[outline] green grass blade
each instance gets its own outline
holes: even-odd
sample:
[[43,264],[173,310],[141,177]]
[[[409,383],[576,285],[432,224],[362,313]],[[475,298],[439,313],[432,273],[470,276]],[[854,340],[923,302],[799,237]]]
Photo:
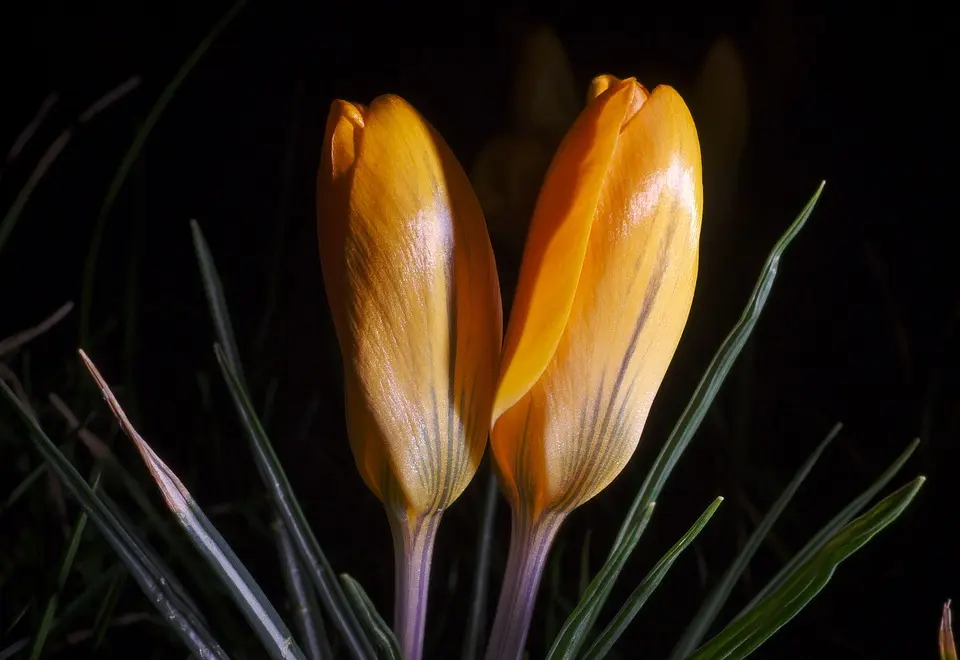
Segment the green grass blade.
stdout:
[[727,600],[732,590],[772,527],[818,460],[822,453],[843,427],[837,424],[804,463],[745,544],[742,550],[703,603],[672,652],[670,660],[679,660],[689,655],[698,647]]
[[22,212],[40,181],[69,142],[72,135],[71,131],[64,131],[58,137],[48,148],[45,152],[8,210],[0,222],[0,253],[17,224]]
[[[186,612],[207,627],[207,623],[197,604],[170,568],[154,549],[139,541],[133,536],[133,531],[138,528],[126,515],[106,492],[99,494],[99,498],[104,508],[123,530],[130,530],[130,541],[136,546],[138,559],[151,574],[162,577],[163,583],[171,598],[175,599]],[[208,579],[209,575],[203,576]]]
[[[110,447],[88,429],[82,426],[80,421],[63,399],[54,393],[50,393],[47,398],[68,424],[68,433],[75,433],[93,457],[104,469],[107,476],[117,478],[126,489],[127,493],[144,515],[153,530],[158,533],[194,583],[210,596],[214,590],[210,588],[212,583],[204,569],[198,562],[195,554],[187,552],[181,535],[175,534],[171,525],[152,503],[141,486],[140,481],[129,472],[116,457]],[[123,521],[125,517],[115,505],[113,514]],[[176,588],[180,589],[182,598],[186,598],[185,592],[177,582]],[[101,495],[102,499],[110,500],[106,495]],[[189,603],[192,608],[196,610],[195,604]]]
[[[291,539],[289,531],[277,504],[275,471],[280,469],[278,460],[273,466],[268,454],[256,449],[254,435],[248,434],[254,446],[253,455],[261,478],[273,496],[276,519],[272,525],[277,539],[281,568],[287,580],[287,592],[292,602],[296,615],[296,622],[300,635],[311,654],[322,651],[321,641],[327,641],[323,620],[305,576],[306,571],[297,552],[290,553],[284,552]],[[217,338],[232,369],[241,385],[246,387],[238,349],[221,280],[208,245],[198,223],[192,219],[190,224],[197,260],[200,268],[204,289]],[[294,494],[290,492],[286,496],[293,499]]]
[[220,366],[244,428],[249,436],[258,464],[269,470],[268,486],[285,524],[292,535],[295,545],[320,596],[321,601],[332,621],[342,635],[353,656],[359,660],[367,660],[375,657],[373,647],[365,635],[355,614],[316,539],[306,519],[267,436],[261,425],[245,388],[232,368],[222,348],[217,344],[214,348]]
[[104,466],[118,477],[133,501],[145,516],[150,528],[154,530],[166,544],[172,554],[172,558],[176,560],[192,581],[206,592],[211,593],[215,591],[208,586],[208,576],[196,559],[194,554],[189,553],[182,539],[160,514],[158,510],[150,501],[139,482],[117,459],[111,451],[111,454],[98,456]]
[[[547,660],[573,660],[578,657],[579,650],[586,641],[601,606],[608,596],[629,554],[628,544],[624,543],[619,546],[590,583],[579,602],[565,622],[560,632],[557,636],[547,656]],[[632,521],[633,525],[628,531],[628,540],[639,539],[653,514],[655,503],[651,502],[644,510],[642,516]]]
[[47,463],[41,463],[28,474],[12,491],[0,508],[0,513],[9,510],[19,499],[23,495],[30,489],[45,472],[47,468]]
[[196,220],[191,219],[190,226],[195,252],[200,270],[205,294],[213,323],[217,340],[221,346],[239,380],[245,384],[245,379],[237,345],[221,280],[208,245],[199,225]]
[[124,431],[134,442],[169,507],[198,550],[228,589],[233,599],[262,643],[269,656],[277,660],[306,660],[304,655],[293,639],[291,633],[261,589],[231,548],[204,514],[180,480],[163,462],[134,428],[103,378],[86,355],[81,350],[80,355]]
[[[63,131],[43,154],[0,223],[0,253],[17,223],[27,203],[42,179],[72,138],[75,126]],[[105,108],[135,89],[140,83],[140,76],[134,76],[102,97],[77,118],[76,125],[84,124]],[[30,135],[23,135],[20,137],[29,139]],[[37,118],[42,121],[42,115]]]
[[20,612],[9,621],[4,623],[5,628],[0,629],[0,635],[5,636],[17,626],[20,621],[32,607],[32,603],[29,603],[23,607]]
[[50,93],[44,98],[35,116],[22,130],[11,146],[6,156],[5,162],[0,167],[0,182],[7,169],[17,160],[36,133],[60,98],[57,93]]
[[[549,658],[574,658],[597,617],[609,591],[640,538],[644,526],[638,523],[657,499],[667,479],[694,435],[736,359],[746,343],[770,294],[782,254],[803,227],[814,209],[825,185],[822,181],[809,201],[772,250],[751,296],[738,322],[724,340],[701,379],[688,404],[657,457],[627,514],[605,564],[591,583],[586,595],[565,623],[550,652]],[[601,579],[610,584],[604,589],[593,589]]]
[[723,501],[723,497],[718,497],[707,509],[673,547],[665,554],[637,587],[611,622],[601,633],[584,655],[585,660],[601,660],[609,655],[612,648],[623,632],[631,623],[648,598],[659,585],[678,557],[699,534],[712,517]]
[[480,650],[484,629],[489,582],[491,552],[499,490],[496,475],[491,465],[488,469],[488,478],[484,500],[484,505],[477,549],[477,558],[472,589],[471,603],[462,655],[463,660],[475,660]]
[[98,649],[102,642],[110,625],[113,614],[119,601],[126,583],[126,575],[121,572],[115,579],[111,585],[98,611],[94,624],[94,649]]
[[[86,511],[81,511],[76,522],[73,527],[69,543],[60,567],[54,591],[47,603],[39,626],[34,638],[34,642],[29,655],[29,660],[39,660],[52,627],[60,599],[69,576],[87,524],[88,518]],[[98,490],[101,476],[100,469],[95,469],[91,479],[91,489],[94,493]]]
[[[656,500],[666,481],[697,429],[735,361],[748,339],[771,292],[782,254],[802,229],[813,211],[822,193],[826,182],[821,182],[814,194],[795,220],[777,242],[768,257],[759,279],[738,322],[727,336],[712,360],[689,402],[656,460],[632,505],[628,519],[648,503]],[[619,545],[626,536],[626,524],[618,535],[615,545]]]
[[92,301],[100,247],[104,236],[107,218],[134,164],[139,157],[149,136],[178,89],[219,35],[232,21],[246,4],[248,0],[238,0],[218,21],[181,66],[173,78],[164,89],[137,132],[112,179],[96,220],[92,240],[85,259],[81,303],[81,323],[80,346],[87,346],[89,338]]
[[[93,599],[99,597],[102,590],[108,587],[118,577],[128,573],[122,564],[114,566],[91,579],[82,593],[63,608],[54,623],[52,629],[53,633],[59,632],[80,614],[88,612]],[[30,637],[24,637],[0,650],[0,660],[7,660],[18,655],[23,649],[27,648],[30,641]],[[3,633],[7,634],[15,622],[11,622],[8,630]]]
[[392,631],[379,614],[360,584],[350,576],[344,573],[340,577],[345,592],[350,599],[355,610],[360,613],[361,621],[368,635],[373,641],[379,652],[378,657],[387,660],[404,660],[398,642]]
[[201,619],[197,617],[169,587],[170,580],[176,578],[171,574],[158,571],[156,564],[151,563],[144,551],[148,546],[135,537],[135,528],[128,524],[124,527],[69,461],[49,438],[30,411],[16,396],[6,383],[0,378],[0,391],[16,410],[29,429],[29,436],[36,448],[68,490],[75,496],[94,524],[137,582],[141,589],[163,618],[197,658],[216,658],[224,660],[228,657],[213,637]]
[[744,617],[765,596],[782,585],[801,564],[818,551],[833,536],[868,504],[889,482],[898,472],[915,451],[919,443],[919,439],[913,441],[885,472],[869,487],[850,503],[814,536],[741,611],[736,618]]
[[303,574],[300,561],[290,533],[280,519],[275,519],[273,525],[284,582],[293,605],[295,619],[307,657],[311,660],[322,660],[332,658],[333,654],[320,615],[312,583]]
[[785,581],[775,590],[768,594],[744,616],[736,620],[688,658],[692,660],[738,660],[748,656],[800,611],[818,594],[829,581],[838,565],[863,546],[900,515],[913,499],[925,480],[921,475],[883,500],[862,516],[849,523],[834,534]]

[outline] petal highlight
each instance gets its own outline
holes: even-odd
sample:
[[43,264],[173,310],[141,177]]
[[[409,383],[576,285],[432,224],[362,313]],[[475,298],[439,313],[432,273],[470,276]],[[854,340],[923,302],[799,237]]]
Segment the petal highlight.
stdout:
[[490,440],[507,489],[517,506],[534,508],[533,518],[546,511],[568,512],[596,495],[620,473],[636,448],[651,405],[679,341],[692,301],[697,269],[702,200],[700,156],[695,127],[684,103],[672,88],[661,86],[648,96],[641,87],[625,117],[598,198],[594,222],[579,266],[577,287],[555,349],[547,364],[521,399],[497,420]]
[[415,110],[399,97],[384,95],[366,109],[340,102],[331,110],[318,183],[318,230],[326,285],[344,361],[350,439],[359,470],[372,491],[385,501],[419,515],[445,508],[460,494],[474,474],[485,445],[501,344],[501,312],[495,265],[480,206],[462,169],[443,140]]

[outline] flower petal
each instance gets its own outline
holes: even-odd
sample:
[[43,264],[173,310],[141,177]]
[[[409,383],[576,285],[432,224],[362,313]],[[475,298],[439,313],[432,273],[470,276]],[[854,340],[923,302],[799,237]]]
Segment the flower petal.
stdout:
[[588,88],[587,99],[587,103],[591,102],[597,97],[611,87],[622,83],[619,79],[612,75],[608,74],[602,74],[594,78],[591,82]]
[[519,280],[504,347],[500,379],[494,404],[493,422],[526,393],[541,375],[554,353],[566,323],[580,277],[580,271],[602,187],[624,118],[631,109],[634,94],[632,80],[610,88],[582,113],[563,140],[545,178],[533,217],[524,253]]
[[[498,365],[501,334],[500,301],[492,252],[480,208],[464,172],[444,142],[413,108],[396,96],[378,97],[366,111],[348,104],[333,105],[318,186],[319,233],[326,285],[347,372],[347,404],[351,440],[358,466],[373,491],[386,501],[392,474],[409,509],[422,512],[449,505],[470,481],[482,454]],[[388,459],[386,472],[377,465],[381,451]]]
[[317,199],[318,233],[324,284],[338,337],[343,335],[343,260],[350,204],[349,198],[358,139],[364,125],[364,107],[338,100],[333,103],[328,118],[317,184],[318,192]]
[[692,301],[697,269],[702,200],[700,157],[696,133],[689,111],[675,90],[661,86],[624,122],[599,199],[596,219],[579,271],[579,284],[553,357],[522,403],[499,419],[492,435],[492,446],[504,472],[512,470],[514,490],[536,508],[569,511],[596,495],[617,476],[635,450],[651,404],[680,338]]

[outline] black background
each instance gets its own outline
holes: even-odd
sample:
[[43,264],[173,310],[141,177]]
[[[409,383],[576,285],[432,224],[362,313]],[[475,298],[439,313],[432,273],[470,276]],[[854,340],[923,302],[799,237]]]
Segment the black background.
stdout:
[[[261,500],[261,489],[211,354],[212,335],[190,239],[188,219],[199,220],[220,268],[243,355],[262,399],[275,378],[277,403],[268,428],[333,566],[357,576],[385,614],[392,603],[392,549],[384,515],[355,472],[343,428],[339,359],[324,298],[315,238],[314,181],[327,110],[334,97],[366,103],[383,92],[401,94],[432,122],[467,166],[490,137],[506,129],[518,42],[529,29],[545,23],[558,33],[582,90],[597,72],[636,76],[649,87],[668,82],[686,95],[710,46],[722,35],[734,40],[744,59],[751,115],[733,210],[723,224],[711,223],[709,170],[698,288],[688,328],[659,396],[635,460],[610,489],[571,517],[561,537],[560,591],[575,601],[580,549],[589,528],[592,566],[598,568],[637,485],[721,340],[738,316],[770,248],[823,178],[828,182],[821,204],[782,262],[775,290],[748,349],[660,499],[658,511],[611,600],[617,603],[713,498],[722,493],[728,500],[692,550],[682,557],[618,646],[623,657],[663,657],[753,527],[750,509],[766,510],[806,456],[838,420],[845,426],[737,587],[724,616],[729,618],[803,542],[882,471],[915,436],[923,443],[894,485],[922,473],[930,479],[902,518],[846,563],[813,603],[755,655],[764,658],[803,658],[830,653],[859,658],[934,657],[941,602],[956,593],[958,572],[949,534],[957,524],[953,483],[960,415],[957,344],[960,309],[955,254],[953,55],[946,18],[912,2],[886,12],[838,3],[767,0],[718,7],[695,3],[585,3],[539,7],[472,5],[469,9],[253,1],[215,42],[167,106],[109,215],[97,273],[91,324],[107,333],[86,347],[108,380],[124,384],[139,428],[205,507]],[[0,200],[8,206],[48,144],[89,104],[131,75],[142,75],[140,88],[80,129],[40,184],[0,257],[0,338],[33,324],[68,300],[80,301],[84,262],[107,185],[137,129],[180,65],[227,7],[225,3],[39,3],[3,4],[1,148],[7,149],[51,91],[61,98],[36,137],[0,181]],[[441,525],[432,586],[428,656],[449,657],[459,652],[484,479],[479,477]],[[30,345],[34,397],[75,386],[79,313]],[[270,538],[242,515],[226,513],[216,521],[270,593],[282,599]],[[266,340],[258,344],[281,217],[284,226],[275,311]],[[144,634],[135,626],[111,632],[97,654],[129,658]],[[505,552],[508,511],[501,505],[492,589],[495,597]],[[531,657],[542,657],[547,614],[542,599],[530,638]],[[0,516],[0,553],[24,526],[44,522]],[[42,602],[55,576],[51,573],[20,575]],[[50,526],[45,551],[54,567],[65,544],[56,525]],[[13,453],[0,457],[2,495],[14,485]],[[104,432],[110,428],[106,408],[91,398],[87,406]],[[197,371],[211,379],[212,409],[203,405]],[[144,474],[124,440],[116,448],[135,474]],[[150,610],[130,583],[124,608]],[[176,642],[151,628],[159,648],[176,649]],[[305,434],[298,431],[310,405],[318,406]]]

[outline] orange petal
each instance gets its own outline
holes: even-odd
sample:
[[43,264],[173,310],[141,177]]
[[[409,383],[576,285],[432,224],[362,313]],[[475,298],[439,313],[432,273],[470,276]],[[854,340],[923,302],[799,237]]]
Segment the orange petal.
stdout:
[[594,78],[591,82],[588,88],[587,99],[587,103],[591,102],[597,97],[611,87],[620,84],[621,80],[610,74],[602,74]]
[[[332,109],[318,183],[318,229],[325,280],[346,368],[350,438],[360,470],[376,494],[387,500],[388,480],[395,480],[409,509],[419,512],[445,507],[457,497],[472,477],[483,450],[498,365],[501,334],[500,301],[492,252],[480,208],[464,172],[444,142],[413,108],[398,97],[387,96],[376,99],[366,111],[342,102]],[[380,455],[387,458],[383,467],[376,464]]]
[[696,277],[702,202],[700,158],[696,132],[687,107],[673,89],[661,86],[624,122],[599,198],[594,225],[580,265],[578,286],[552,359],[522,401],[498,420],[490,440],[501,471],[509,474],[505,481],[528,506],[569,511],[591,498],[608,485],[623,468],[637,446],[650,407],[681,336],[692,301]]
[[580,271],[601,191],[623,122],[634,105],[634,82],[630,80],[611,88],[585,109],[564,138],[545,178],[530,227],[503,352],[500,380],[494,405],[493,422],[523,396],[540,376],[555,352],[576,292]]
[[331,308],[338,337],[343,333],[343,264],[344,248],[349,220],[350,190],[358,140],[364,125],[364,107],[338,100],[333,103],[328,117],[317,184],[318,239],[326,293]]

